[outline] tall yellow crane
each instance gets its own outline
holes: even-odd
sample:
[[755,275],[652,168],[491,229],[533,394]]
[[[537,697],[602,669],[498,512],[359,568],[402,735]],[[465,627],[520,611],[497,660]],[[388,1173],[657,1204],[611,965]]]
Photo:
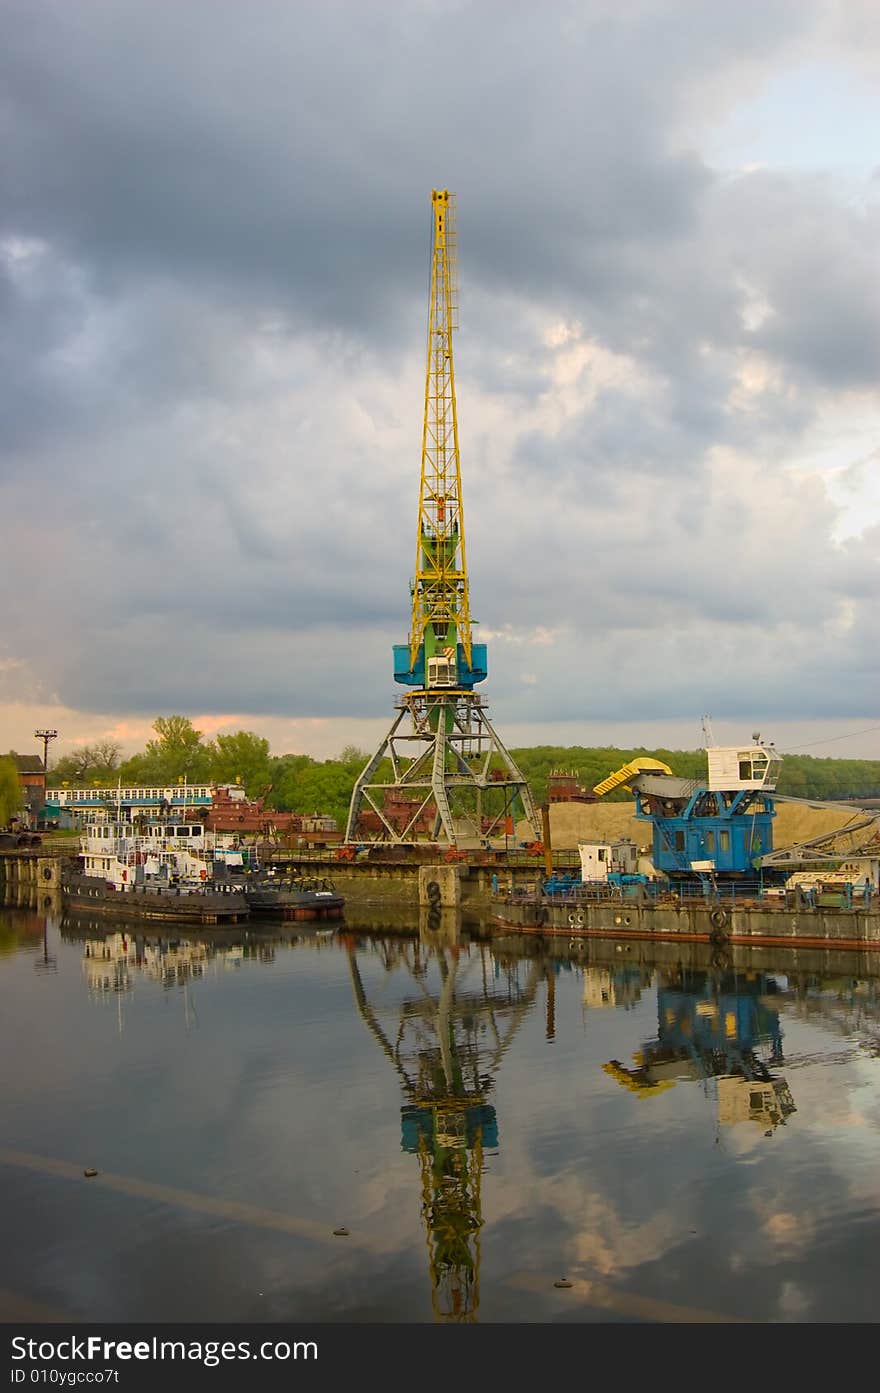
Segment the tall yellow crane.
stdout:
[[414,670],[422,648],[427,667],[440,655],[448,664],[459,642],[468,668],[473,663],[453,350],[453,329],[458,328],[456,198],[446,190],[432,190],[433,237],[421,469],[410,645],[410,671]]
[[394,646],[394,680],[406,688],[390,730],[354,785],[346,831],[346,843],[380,842],[404,845],[426,840],[448,850],[490,844],[494,838],[508,839],[520,808],[535,840],[539,837],[538,820],[529,785],[489,721],[485,700],[473,690],[487,675],[486,644],[473,643],[467,568],[452,333],[458,323],[456,206],[454,193],[434,188],[431,197],[432,219],[431,273],[415,567],[408,643]]

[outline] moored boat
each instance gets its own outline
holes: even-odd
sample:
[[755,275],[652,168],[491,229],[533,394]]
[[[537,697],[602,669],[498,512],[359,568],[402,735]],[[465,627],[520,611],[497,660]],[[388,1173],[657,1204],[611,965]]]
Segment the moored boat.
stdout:
[[273,917],[298,921],[335,919],[341,917],[345,902],[344,897],[337,893],[331,882],[325,879],[306,878],[300,875],[280,875],[272,868],[261,867],[254,861],[249,866],[237,868],[229,865],[229,858],[214,857],[212,883],[219,885],[228,884],[238,887],[244,895],[251,915]]
[[210,881],[205,856],[204,830],[200,825],[160,821],[140,825],[120,817],[106,817],[87,824],[80,839],[79,866],[64,869],[61,879],[62,899],[67,909],[114,916],[203,923],[233,922],[249,917],[247,900],[238,885]]
[[120,888],[78,871],[69,871],[62,876],[61,889],[64,906],[69,911],[130,919],[137,918],[175,922],[209,924],[241,921],[249,918],[249,908],[244,895],[235,887],[224,888],[176,886],[158,883],[142,883]]

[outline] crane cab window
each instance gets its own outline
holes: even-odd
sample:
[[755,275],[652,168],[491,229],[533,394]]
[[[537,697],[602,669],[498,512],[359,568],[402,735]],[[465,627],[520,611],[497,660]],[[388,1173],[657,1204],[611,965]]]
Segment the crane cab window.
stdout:
[[456,663],[445,658],[430,658],[427,664],[428,687],[443,686],[454,686],[456,681]]

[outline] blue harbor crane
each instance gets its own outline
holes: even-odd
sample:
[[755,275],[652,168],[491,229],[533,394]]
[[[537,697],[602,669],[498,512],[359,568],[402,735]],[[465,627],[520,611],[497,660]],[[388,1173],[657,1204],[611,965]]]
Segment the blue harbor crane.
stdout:
[[636,817],[651,824],[653,831],[653,868],[673,881],[735,882],[758,877],[760,861],[773,847],[774,793],[783,761],[772,744],[762,742],[759,733],[754,733],[750,744],[730,747],[710,746],[707,750],[707,775],[697,779],[680,778],[660,760],[636,757],[593,787],[599,797],[621,787],[633,793],[636,804]]

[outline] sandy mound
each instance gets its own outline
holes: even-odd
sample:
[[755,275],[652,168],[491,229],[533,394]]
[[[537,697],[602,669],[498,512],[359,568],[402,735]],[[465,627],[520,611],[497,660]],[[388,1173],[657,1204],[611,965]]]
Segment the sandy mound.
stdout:
[[[627,836],[641,848],[650,851],[652,843],[651,823],[634,818],[634,802],[588,804],[572,803],[550,804],[550,826],[552,847],[557,850],[575,850],[579,841],[611,841]],[[800,805],[779,802],[776,806],[773,845],[777,849],[833,831],[859,819],[862,814],[840,809],[815,809]],[[517,823],[516,832],[519,840],[530,840],[530,834],[527,822]]]

